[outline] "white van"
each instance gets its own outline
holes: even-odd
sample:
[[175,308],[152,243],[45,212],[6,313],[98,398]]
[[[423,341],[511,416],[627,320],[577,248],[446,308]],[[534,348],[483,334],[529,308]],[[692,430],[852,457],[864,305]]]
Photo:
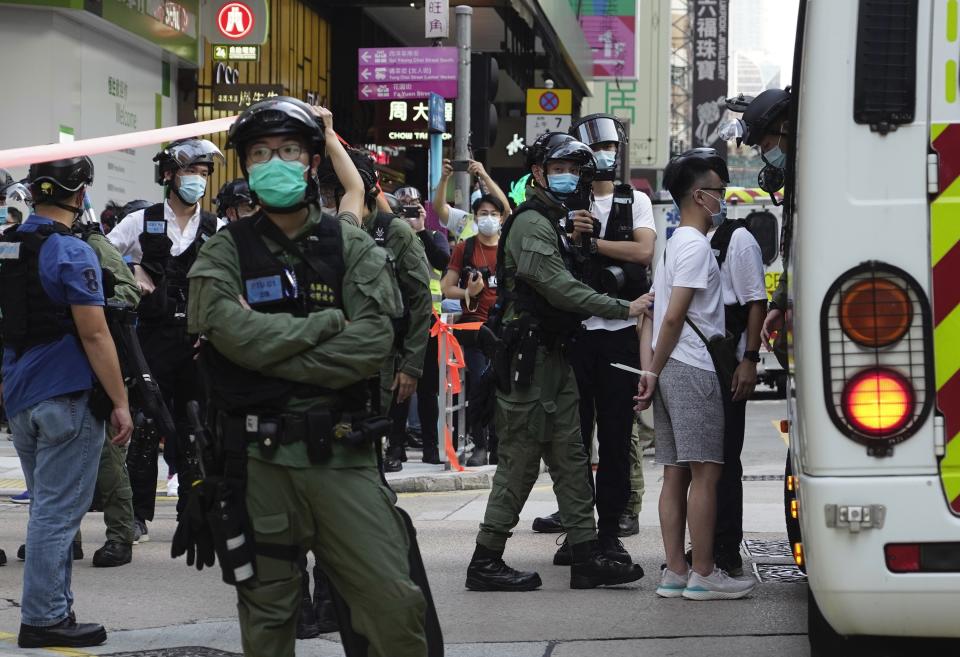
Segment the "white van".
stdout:
[[960,19],[957,0],[801,0],[793,83],[792,132],[784,229],[790,302],[791,371],[789,378],[790,447],[793,475],[787,487],[795,491],[801,536],[794,536],[794,556],[805,565],[809,580],[809,634],[813,655],[860,655],[859,636],[952,638],[944,653],[915,646],[912,654],[960,654],[960,362],[960,77]]

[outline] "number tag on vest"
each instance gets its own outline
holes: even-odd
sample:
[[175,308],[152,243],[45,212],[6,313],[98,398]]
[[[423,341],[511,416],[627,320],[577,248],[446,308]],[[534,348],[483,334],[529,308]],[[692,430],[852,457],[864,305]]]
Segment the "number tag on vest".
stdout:
[[245,284],[247,294],[246,295],[248,303],[253,304],[268,302],[279,301],[283,299],[283,288],[280,275],[274,275],[247,280]]
[[13,260],[19,260],[20,248],[21,244],[18,242],[16,243],[0,243],[0,259],[4,260],[8,259]]
[[634,200],[628,197],[615,197],[614,202],[618,204],[632,204],[633,201]]
[[153,235],[166,235],[166,220],[148,220],[146,223],[146,233]]

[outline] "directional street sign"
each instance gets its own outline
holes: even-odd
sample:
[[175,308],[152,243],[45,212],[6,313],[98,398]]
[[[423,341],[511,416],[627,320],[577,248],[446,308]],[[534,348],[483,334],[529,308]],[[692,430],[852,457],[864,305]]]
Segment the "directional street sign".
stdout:
[[430,93],[436,93],[446,98],[455,98],[457,94],[458,65],[456,48],[426,48],[359,48],[358,53],[358,96],[360,100],[381,100],[427,98]]

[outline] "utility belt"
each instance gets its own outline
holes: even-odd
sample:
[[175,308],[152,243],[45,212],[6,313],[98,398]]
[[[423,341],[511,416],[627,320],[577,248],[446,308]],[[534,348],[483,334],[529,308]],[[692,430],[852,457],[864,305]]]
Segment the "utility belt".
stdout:
[[567,348],[575,339],[580,331],[570,331],[564,334],[544,330],[538,325],[534,324],[531,315],[526,314],[503,326],[501,338],[496,347],[493,363],[498,389],[506,395],[515,387],[526,388],[532,383],[536,364],[537,350],[542,347],[551,352],[559,350],[562,354],[566,352]]
[[391,419],[382,416],[350,415],[338,411],[318,410],[301,413],[249,413],[242,415],[234,415],[221,412],[217,414],[218,433],[226,440],[242,439],[245,444],[258,444],[262,457],[272,460],[279,446],[305,442],[310,463],[317,464],[329,460],[335,441],[355,449],[364,448],[388,436],[391,426]]

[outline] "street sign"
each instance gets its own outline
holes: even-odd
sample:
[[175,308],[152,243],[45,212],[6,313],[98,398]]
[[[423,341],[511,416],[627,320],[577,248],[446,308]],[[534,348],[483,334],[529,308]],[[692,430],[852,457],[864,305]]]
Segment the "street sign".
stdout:
[[572,91],[568,89],[527,89],[526,114],[567,115],[572,115]]
[[529,147],[535,142],[536,138],[545,132],[568,132],[572,123],[572,119],[571,115],[528,114],[526,118],[526,143]]
[[224,45],[214,45],[212,48],[214,61],[258,61],[260,56],[260,46],[254,45]]
[[428,48],[359,48],[358,53],[358,99],[363,100],[382,100],[427,98],[430,93],[436,93],[446,98],[455,98],[457,94],[458,64],[456,48]]
[[227,45],[257,45],[265,43],[268,35],[269,15],[267,0],[210,0],[203,5],[202,12],[204,23],[203,33],[212,46]]
[[429,97],[428,130],[432,133],[442,133],[446,131],[445,110],[445,104],[443,96],[432,92]]
[[431,0],[425,3],[425,39],[444,39],[449,37],[449,0]]

